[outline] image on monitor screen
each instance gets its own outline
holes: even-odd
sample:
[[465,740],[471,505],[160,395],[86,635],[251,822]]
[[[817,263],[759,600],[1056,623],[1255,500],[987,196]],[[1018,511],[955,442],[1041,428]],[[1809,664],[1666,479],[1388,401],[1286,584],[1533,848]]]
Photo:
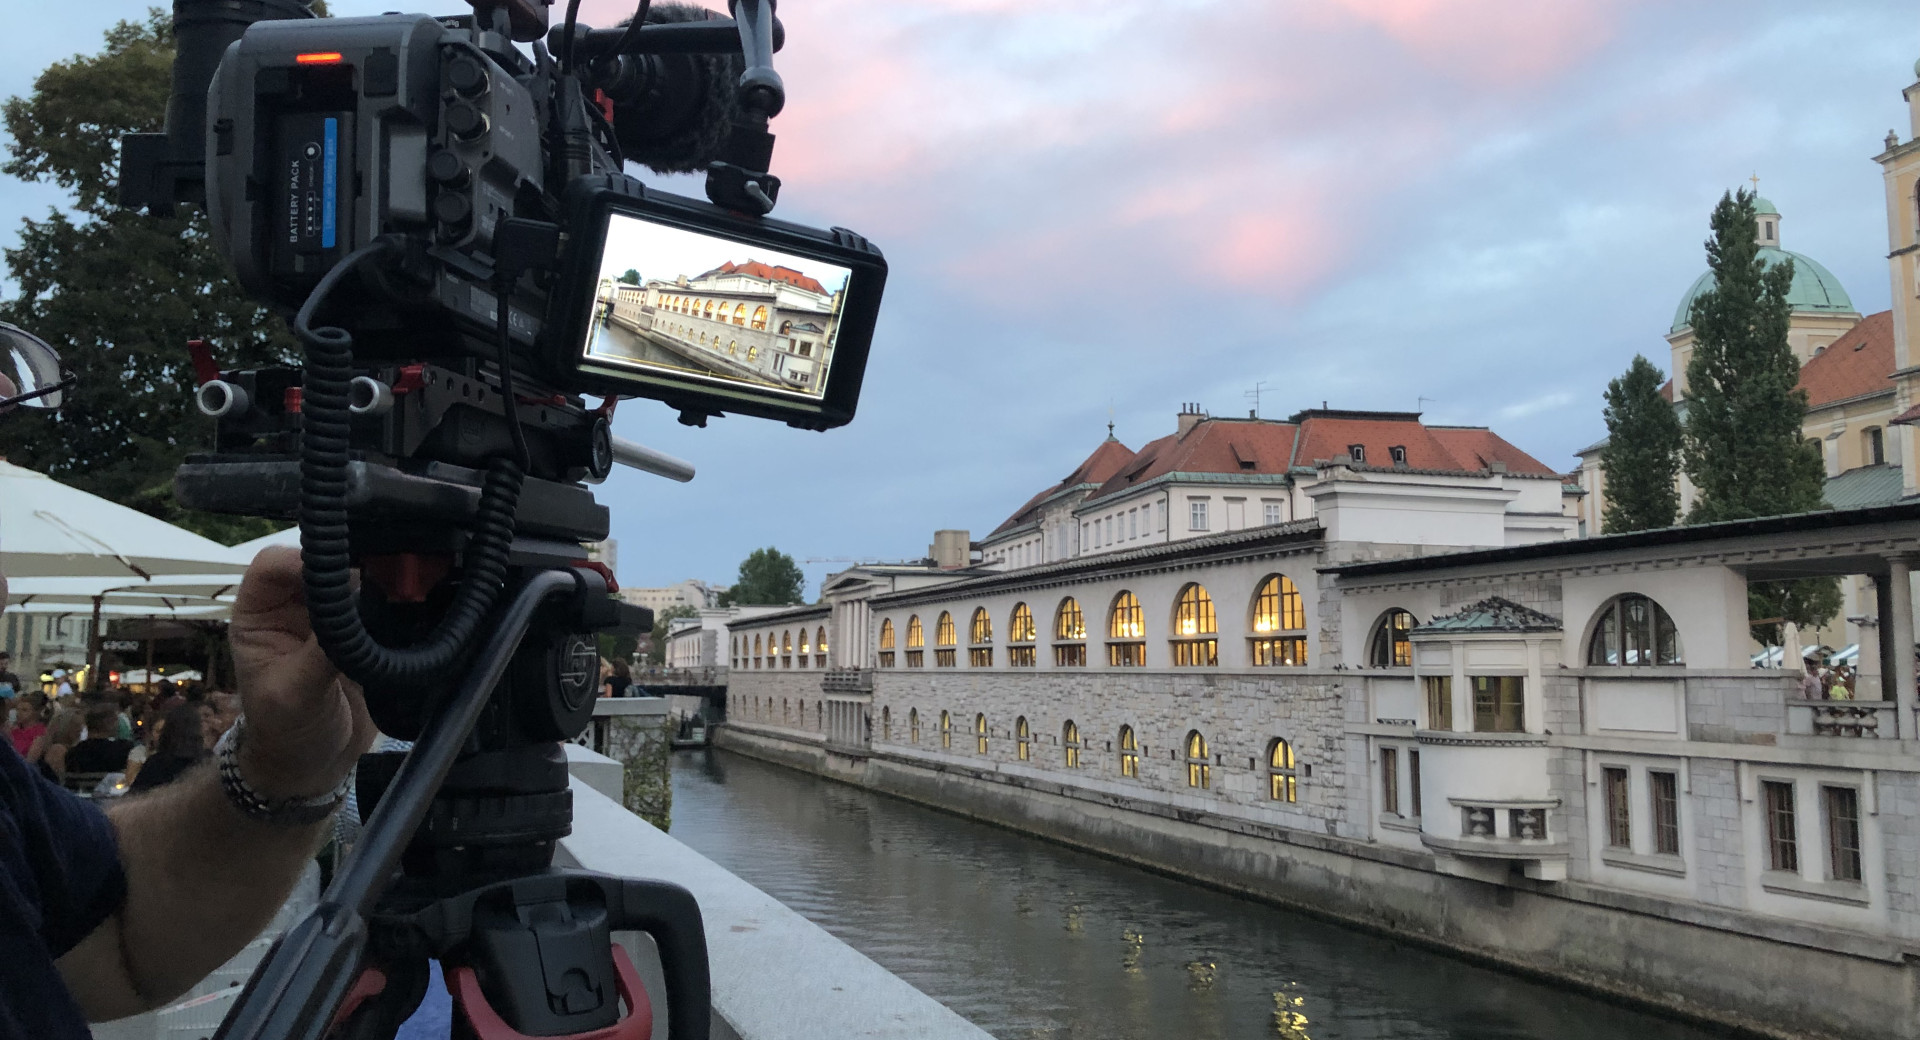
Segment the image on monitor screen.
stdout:
[[622,213],[611,213],[583,349],[583,360],[634,370],[653,370],[708,381],[747,385],[818,399],[823,395],[831,365],[850,270],[839,265],[641,219]]

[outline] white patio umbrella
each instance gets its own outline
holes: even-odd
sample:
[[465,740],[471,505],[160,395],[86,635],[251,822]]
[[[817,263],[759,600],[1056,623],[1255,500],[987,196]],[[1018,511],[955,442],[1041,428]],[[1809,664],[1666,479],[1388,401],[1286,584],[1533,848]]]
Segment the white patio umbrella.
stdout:
[[295,526],[275,533],[241,543],[232,547],[229,551],[235,559],[248,564],[263,549],[275,546],[301,547],[299,529]]
[[232,549],[138,511],[60,483],[34,471],[0,461],[0,571],[12,579],[45,576],[97,576],[144,580],[159,575],[201,575],[239,572],[245,568]]

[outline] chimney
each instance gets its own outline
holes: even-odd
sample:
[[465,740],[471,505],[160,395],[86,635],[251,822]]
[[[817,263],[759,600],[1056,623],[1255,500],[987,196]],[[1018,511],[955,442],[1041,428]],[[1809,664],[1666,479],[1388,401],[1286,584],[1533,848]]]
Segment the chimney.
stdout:
[[953,570],[967,567],[971,561],[971,543],[969,530],[936,530],[934,543],[930,548],[930,555],[939,569]]
[[1183,438],[1206,417],[1198,403],[1183,403],[1181,412],[1177,415],[1177,436]]

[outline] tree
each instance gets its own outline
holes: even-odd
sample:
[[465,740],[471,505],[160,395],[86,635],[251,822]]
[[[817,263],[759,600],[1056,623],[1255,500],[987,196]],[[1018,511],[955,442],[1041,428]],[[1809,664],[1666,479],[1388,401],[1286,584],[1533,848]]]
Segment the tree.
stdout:
[[780,605],[799,604],[803,602],[804,576],[793,558],[772,547],[754,550],[740,565],[736,583],[720,597],[720,606],[747,605]]
[[647,660],[649,664],[660,665],[665,664],[668,638],[672,621],[681,618],[697,616],[698,612],[695,608],[685,605],[675,605],[656,614],[647,650]]
[[185,345],[189,338],[207,339],[227,369],[294,363],[296,347],[282,320],[240,291],[211,243],[203,214],[156,218],[117,208],[118,140],[124,134],[162,129],[173,53],[169,17],[156,10],[145,24],[121,22],[107,32],[102,52],[54,63],[40,75],[30,96],[7,99],[2,110],[11,148],[0,172],[25,181],[56,183],[70,194],[65,208],[23,222],[19,245],[4,254],[20,295],[0,302],[0,316],[54,343],[80,382],[55,416],[20,416],[0,426],[0,451],[8,460],[223,541],[238,541],[273,532],[275,522],[186,511],[171,497],[172,472],[190,451],[212,446],[212,423],[192,408],[193,375]]
[[618,277],[617,281],[630,285],[639,285],[641,281],[641,277],[637,269],[629,268]]
[[[1696,340],[1688,366],[1684,450],[1686,471],[1699,493],[1687,519],[1690,524],[1743,519],[1824,509],[1824,466],[1818,445],[1801,438],[1808,397],[1798,386],[1798,364],[1787,340],[1791,310],[1788,296],[1795,269],[1790,258],[1768,269],[1758,255],[1753,194],[1744,190],[1723,196],[1710,217],[1713,236],[1704,244],[1715,285],[1695,298],[1689,316]],[[1819,578],[1749,584],[1750,617],[1771,624],[1784,619],[1809,628],[1823,625],[1841,608],[1838,580]]]
[[1674,408],[1659,392],[1666,376],[1643,356],[1637,355],[1627,371],[1609,384],[1605,394],[1609,441],[1601,460],[1608,500],[1603,520],[1603,533],[1617,533],[1673,526],[1679,514],[1678,480],[1683,432]]

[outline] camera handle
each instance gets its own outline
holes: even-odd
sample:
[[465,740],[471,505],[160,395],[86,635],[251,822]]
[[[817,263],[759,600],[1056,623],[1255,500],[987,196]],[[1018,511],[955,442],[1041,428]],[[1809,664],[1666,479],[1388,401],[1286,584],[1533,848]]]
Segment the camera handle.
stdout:
[[768,129],[769,120],[782,110],[785,99],[783,81],[771,65],[774,51],[774,0],[730,0],[730,8],[739,29],[741,53],[746,67],[738,82],[738,98],[743,119],[734,122],[719,151],[720,158],[709,164],[706,193],[714,204],[754,216],[765,216],[776,206],[781,180],[769,172],[775,137]]
[[[623,605],[609,596],[603,576],[583,568],[551,568],[524,575],[494,614],[492,628],[473,644],[477,656],[457,687],[428,715],[414,747],[388,785],[351,855],[315,909],[277,940],[216,1032],[216,1040],[319,1040],[331,1032],[339,1008],[385,992],[389,1002],[418,1001],[422,986],[373,986],[362,970],[368,960],[398,968],[394,955],[421,950],[418,933],[435,919],[395,913],[381,904],[408,847],[432,811],[440,791],[528,633],[558,599],[573,631],[589,631],[617,625]],[[452,942],[471,949],[472,907],[497,905],[503,885],[518,907],[522,895],[550,910],[525,914],[520,931],[544,938],[595,917],[593,894],[597,890],[604,931],[636,926],[648,931],[660,946],[667,982],[671,1037],[706,1037],[710,1027],[710,998],[704,936],[693,897],[677,886],[547,870],[433,901],[413,915],[430,914],[438,903],[468,908],[465,919],[443,907],[441,920],[467,921],[467,929],[440,926],[425,930],[427,950],[452,953]],[[567,913],[552,912],[551,885],[565,886]],[[635,1018],[641,994],[628,1000]],[[601,952],[613,964],[610,946]]]

